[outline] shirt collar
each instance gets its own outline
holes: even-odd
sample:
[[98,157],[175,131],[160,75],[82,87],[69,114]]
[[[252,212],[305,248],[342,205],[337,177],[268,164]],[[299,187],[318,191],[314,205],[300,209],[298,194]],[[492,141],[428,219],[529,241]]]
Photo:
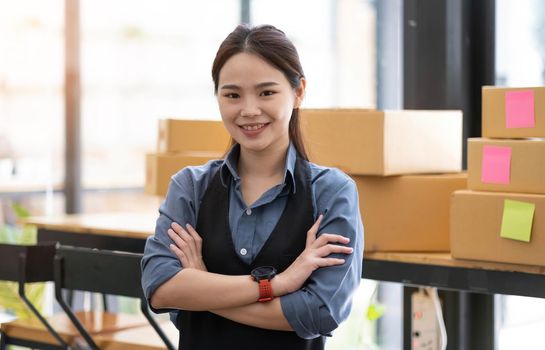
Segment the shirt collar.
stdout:
[[[232,178],[236,181],[240,180],[237,169],[238,162],[240,154],[240,145],[235,143],[229,151],[226,156],[223,164],[220,169],[220,175],[222,183],[226,188],[230,178]],[[290,142],[285,163],[285,173],[283,183],[291,186],[292,191],[294,194],[296,189],[295,184],[294,172],[297,156],[297,152],[294,145]]]
[[220,175],[222,183],[226,188],[229,183],[230,176],[237,181],[241,178],[238,175],[237,169],[238,161],[240,153],[240,145],[236,142],[231,148],[227,154],[225,158],[224,162],[220,169]]

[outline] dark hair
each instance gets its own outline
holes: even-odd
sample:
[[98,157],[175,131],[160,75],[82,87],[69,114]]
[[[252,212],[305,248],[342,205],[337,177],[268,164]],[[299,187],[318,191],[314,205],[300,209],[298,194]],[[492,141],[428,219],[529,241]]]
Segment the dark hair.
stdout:
[[[254,54],[261,58],[273,66],[282,71],[293,89],[298,88],[304,75],[297,51],[294,45],[287,37],[285,33],[271,25],[263,25],[252,27],[244,24],[236,27],[236,29],[227,36],[220,46],[215,57],[212,68],[212,76],[214,83],[214,93],[217,94],[219,77],[220,72],[227,60],[236,54],[244,52]],[[308,159],[301,133],[298,108],[294,108],[289,123],[289,137],[300,156],[306,160]],[[231,144],[235,144],[234,139]]]

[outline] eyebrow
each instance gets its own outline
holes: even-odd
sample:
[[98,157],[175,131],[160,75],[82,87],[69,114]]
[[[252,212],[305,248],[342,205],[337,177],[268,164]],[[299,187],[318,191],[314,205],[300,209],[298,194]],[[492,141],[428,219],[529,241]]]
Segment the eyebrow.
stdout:
[[[255,88],[258,89],[273,86],[279,85],[279,83],[270,81],[272,82],[265,82],[255,85]],[[239,86],[235,84],[228,84],[221,86],[221,90],[229,89],[232,90],[239,90],[241,89],[240,86]]]

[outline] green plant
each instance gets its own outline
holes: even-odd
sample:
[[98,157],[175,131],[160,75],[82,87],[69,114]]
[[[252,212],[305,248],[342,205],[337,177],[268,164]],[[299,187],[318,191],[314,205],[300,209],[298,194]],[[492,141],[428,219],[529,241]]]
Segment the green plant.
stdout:
[[[32,317],[32,313],[20,299],[18,293],[18,286],[16,282],[12,282],[0,281],[0,306],[8,312],[15,315],[19,318],[23,319]],[[37,232],[36,227],[27,225],[15,226],[5,224],[0,227],[0,243],[19,244],[26,245],[35,244],[37,240]],[[45,287],[45,283],[33,283],[25,286],[26,295],[33,304],[41,311],[43,302],[43,298]],[[30,213],[24,207],[17,203],[13,203],[12,208],[18,219],[23,219],[29,217]],[[9,263],[16,263],[14,262],[6,262]]]

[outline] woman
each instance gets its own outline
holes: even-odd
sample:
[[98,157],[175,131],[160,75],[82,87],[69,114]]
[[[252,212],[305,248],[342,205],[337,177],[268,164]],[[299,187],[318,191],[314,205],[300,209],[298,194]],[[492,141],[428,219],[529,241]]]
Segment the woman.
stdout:
[[353,181],[337,169],[321,167],[308,161],[300,133],[298,110],[304,97],[306,82],[296,49],[282,31],[268,25],[251,28],[241,24],[221,44],[213,64],[212,75],[222,120],[234,142],[224,160],[213,161],[201,166],[184,168],[172,177],[167,196],[161,206],[155,235],[148,239],[143,260],[143,286],[152,307],[159,311],[169,311],[180,331],[180,348],[184,350],[233,348],[240,349],[323,349],[325,339],[349,314],[352,294],[361,279],[363,243],[363,229],[359,212],[357,191]]

